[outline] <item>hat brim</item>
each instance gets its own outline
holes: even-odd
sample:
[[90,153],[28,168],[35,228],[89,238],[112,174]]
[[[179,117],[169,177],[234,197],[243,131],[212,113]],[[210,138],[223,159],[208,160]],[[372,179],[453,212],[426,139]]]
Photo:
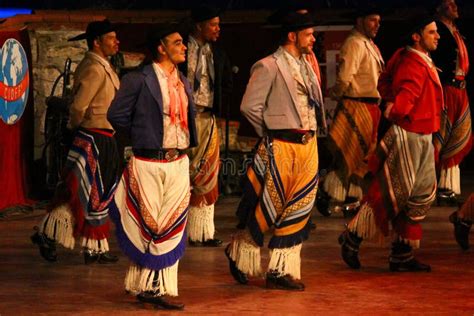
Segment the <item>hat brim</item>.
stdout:
[[215,11],[211,12],[208,13],[201,16],[196,17],[191,14],[191,18],[194,23],[198,23],[213,19],[213,18],[217,17],[221,17],[221,16],[224,12],[224,10],[220,8],[216,8]]
[[80,34],[74,37],[68,39],[68,42],[73,41],[85,40],[89,38],[95,38],[102,35],[112,32],[114,32],[116,31],[114,27],[111,26],[107,28],[96,34],[89,34],[86,32]]
[[68,42],[75,41],[77,41],[87,39],[87,33],[83,33],[81,34],[80,34],[74,37],[68,39]]

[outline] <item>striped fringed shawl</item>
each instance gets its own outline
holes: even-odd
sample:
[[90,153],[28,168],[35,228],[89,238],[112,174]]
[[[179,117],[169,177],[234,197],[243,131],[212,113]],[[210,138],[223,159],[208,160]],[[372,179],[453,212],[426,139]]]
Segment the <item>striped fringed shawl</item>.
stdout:
[[260,142],[252,164],[249,168],[246,175],[243,195],[237,213],[242,227],[244,223],[249,229],[254,240],[259,246],[263,246],[263,234],[273,228],[273,235],[269,243],[269,248],[288,248],[299,244],[308,238],[309,231],[308,222],[315,199],[318,181],[319,177],[317,173],[318,169],[317,142],[315,137],[307,145],[289,143],[277,140],[272,141],[267,137]]
[[64,171],[66,184],[71,193],[69,203],[75,219],[74,236],[82,236],[91,239],[100,240],[108,237],[109,229],[110,225],[108,219],[109,209],[109,205],[113,197],[116,187],[116,181],[108,192],[104,192],[104,186],[98,159],[99,155],[99,151],[95,143],[93,135],[85,130],[79,130],[69,151]]
[[[124,171],[113,201],[111,205],[111,216],[116,225],[116,232],[119,246],[126,255],[137,265],[153,270],[160,270],[174,265],[184,254],[186,239],[185,227],[187,222],[188,205],[190,196],[189,187],[189,179],[177,174],[175,180],[183,182],[183,189],[179,188],[176,196],[172,199],[164,199],[163,203],[159,209],[147,209],[141,187],[151,184],[139,180],[140,173],[144,174],[145,170],[141,169],[135,158],[131,159]],[[185,168],[183,164],[181,167],[187,170],[188,159],[184,159]],[[149,196],[148,199],[154,199],[157,197]],[[157,196],[164,192],[156,192]],[[167,207],[171,211],[164,211]]]

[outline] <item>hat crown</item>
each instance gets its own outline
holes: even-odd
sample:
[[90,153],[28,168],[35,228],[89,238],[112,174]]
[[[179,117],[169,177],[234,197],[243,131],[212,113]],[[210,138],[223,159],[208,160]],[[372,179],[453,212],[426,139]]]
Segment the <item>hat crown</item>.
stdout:
[[112,25],[108,19],[106,19],[102,21],[94,21],[89,23],[86,29],[86,32],[78,35],[72,38],[68,39],[68,41],[76,41],[86,39],[94,39],[97,37],[107,33],[115,31],[115,30]]
[[221,10],[215,7],[208,5],[201,5],[197,7],[196,7],[191,10],[191,17],[194,22],[200,22],[212,19],[212,18],[219,17],[221,13]]
[[291,11],[285,15],[281,17],[280,22],[281,27],[286,30],[291,31],[295,31],[315,26],[317,24],[311,14],[307,12],[306,13],[302,13]]

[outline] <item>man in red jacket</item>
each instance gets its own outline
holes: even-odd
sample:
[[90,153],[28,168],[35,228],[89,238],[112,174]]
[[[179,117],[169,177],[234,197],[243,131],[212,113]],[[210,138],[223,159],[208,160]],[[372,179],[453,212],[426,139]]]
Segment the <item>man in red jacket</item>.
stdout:
[[417,18],[410,33],[411,46],[399,49],[390,60],[385,71],[380,77],[378,90],[387,104],[384,116],[391,121],[392,125],[384,136],[369,164],[374,178],[364,199],[365,203],[339,238],[343,260],[352,268],[357,269],[361,266],[357,254],[362,239],[388,236],[390,223],[393,230],[393,240],[389,263],[390,271],[430,271],[431,267],[416,260],[412,252],[413,247],[418,248],[422,233],[420,223],[425,217],[436,194],[436,180],[433,142],[431,134],[439,130],[441,109],[443,105],[443,92],[436,68],[428,54],[437,48],[439,37],[436,24],[431,17]]

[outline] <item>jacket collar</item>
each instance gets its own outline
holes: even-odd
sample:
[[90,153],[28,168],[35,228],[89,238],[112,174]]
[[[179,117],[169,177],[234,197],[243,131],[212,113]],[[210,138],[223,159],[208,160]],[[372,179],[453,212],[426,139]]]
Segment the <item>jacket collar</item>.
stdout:
[[292,76],[289,70],[289,66],[286,61],[285,58],[284,53],[284,48],[280,46],[276,52],[273,55],[276,61],[276,63],[281,74],[287,86],[292,99],[295,106],[296,108],[297,100],[296,92],[297,90],[296,81]]
[[106,59],[91,51],[87,51],[85,55],[85,58],[87,58],[94,62],[101,64],[104,68],[106,72],[109,76],[116,90],[117,89],[118,90],[120,86],[120,81],[115,71],[112,67],[109,61],[109,60]]
[[408,46],[406,49],[406,53],[411,55],[413,59],[425,67],[428,71],[430,77],[437,85],[441,87],[440,79],[439,78],[436,67],[429,56],[422,56],[422,53],[417,51],[414,49]]
[[162,113],[163,109],[163,105],[161,89],[159,85],[158,79],[151,63],[148,65],[144,66],[142,71],[145,76],[145,82],[149,89],[151,94],[155,100],[158,104],[161,111]]
[[[163,110],[163,102],[161,88],[159,82],[152,64],[150,64],[143,67],[142,72],[145,76],[145,82],[149,89],[151,94],[155,100],[158,104],[162,112]],[[190,98],[192,94],[189,85],[186,78],[178,68],[178,74],[181,81],[183,82],[188,98]]]
[[378,62],[381,69],[383,69],[385,64],[380,52],[376,47],[375,43],[370,39],[366,36],[358,31],[358,30],[354,28],[351,32],[351,35],[358,38],[364,42],[365,46],[369,52]]

